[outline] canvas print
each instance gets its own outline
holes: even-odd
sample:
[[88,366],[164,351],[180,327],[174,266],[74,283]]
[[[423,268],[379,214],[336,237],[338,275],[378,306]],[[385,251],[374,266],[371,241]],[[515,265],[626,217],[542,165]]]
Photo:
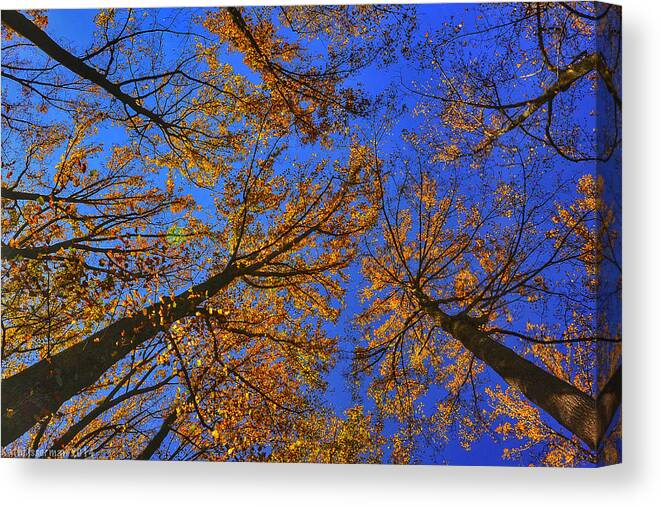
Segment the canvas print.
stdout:
[[621,8],[597,2],[486,3],[235,6],[180,8],[2,10],[2,352],[1,433],[3,458],[34,458],[594,467],[621,462]]

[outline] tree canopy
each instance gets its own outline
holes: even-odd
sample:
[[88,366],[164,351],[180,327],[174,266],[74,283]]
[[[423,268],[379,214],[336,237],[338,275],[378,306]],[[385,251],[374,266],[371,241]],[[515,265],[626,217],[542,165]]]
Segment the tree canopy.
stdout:
[[473,5],[369,5],[2,12],[2,454],[130,459],[371,463],[451,463],[593,466],[621,460],[621,85],[620,8],[587,2]]

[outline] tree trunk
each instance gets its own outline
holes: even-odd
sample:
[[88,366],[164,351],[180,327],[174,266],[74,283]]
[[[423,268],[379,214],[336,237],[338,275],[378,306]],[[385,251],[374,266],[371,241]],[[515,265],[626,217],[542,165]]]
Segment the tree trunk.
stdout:
[[156,335],[175,321],[194,314],[198,305],[227,286],[242,273],[233,267],[222,272],[178,295],[171,301],[150,305],[139,315],[120,319],[82,341],[3,380],[1,384],[2,406],[2,447],[11,443],[44,417],[53,413],[67,400],[94,384],[105,372],[138,346]]
[[[3,380],[1,385],[2,405],[2,447],[11,443],[44,417],[53,413],[65,402],[86,388],[91,386],[109,369],[139,345],[152,338],[178,320],[194,314],[198,305],[230,284],[237,278],[257,271],[304,240],[319,229],[319,223],[302,232],[250,266],[239,268],[230,263],[222,272],[178,295],[171,300],[145,307],[141,315],[122,318],[86,339]],[[321,222],[331,217],[329,212]]]
[[551,416],[564,427],[577,436],[593,450],[597,449],[620,403],[621,397],[621,368],[619,368],[596,400],[569,383],[557,377],[494,340],[486,333],[480,330],[470,319],[449,316],[433,304],[425,304],[424,309],[434,320],[440,326],[503,378],[507,384],[517,388],[531,401]]

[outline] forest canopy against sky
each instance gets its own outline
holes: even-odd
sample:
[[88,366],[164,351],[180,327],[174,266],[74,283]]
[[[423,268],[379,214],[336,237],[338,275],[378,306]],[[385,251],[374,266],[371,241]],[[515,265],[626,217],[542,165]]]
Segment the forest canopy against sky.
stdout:
[[2,456],[50,456],[127,459],[424,464],[496,464],[576,467],[610,464],[621,461],[621,86],[620,7],[591,2],[559,3],[314,6],[2,11]]

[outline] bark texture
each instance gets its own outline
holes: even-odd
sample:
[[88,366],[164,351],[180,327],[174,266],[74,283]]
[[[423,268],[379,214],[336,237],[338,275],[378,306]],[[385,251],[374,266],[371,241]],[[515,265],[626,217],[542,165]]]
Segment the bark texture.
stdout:
[[496,341],[488,334],[480,330],[475,322],[467,318],[447,315],[434,304],[426,303],[424,308],[434,321],[498,374],[510,385],[517,388],[532,402],[551,416],[564,427],[578,437],[592,449],[597,449],[621,401],[621,366],[615,373],[596,400],[591,396],[521,356],[506,346]]
[[110,368],[141,344],[154,337],[173,322],[195,313],[197,305],[230,284],[241,272],[230,268],[176,296],[172,300],[148,306],[140,315],[122,318],[80,342],[11,376],[3,380],[1,385],[2,405],[2,447],[6,446],[27,431],[40,420],[56,411],[64,402],[92,385]]

